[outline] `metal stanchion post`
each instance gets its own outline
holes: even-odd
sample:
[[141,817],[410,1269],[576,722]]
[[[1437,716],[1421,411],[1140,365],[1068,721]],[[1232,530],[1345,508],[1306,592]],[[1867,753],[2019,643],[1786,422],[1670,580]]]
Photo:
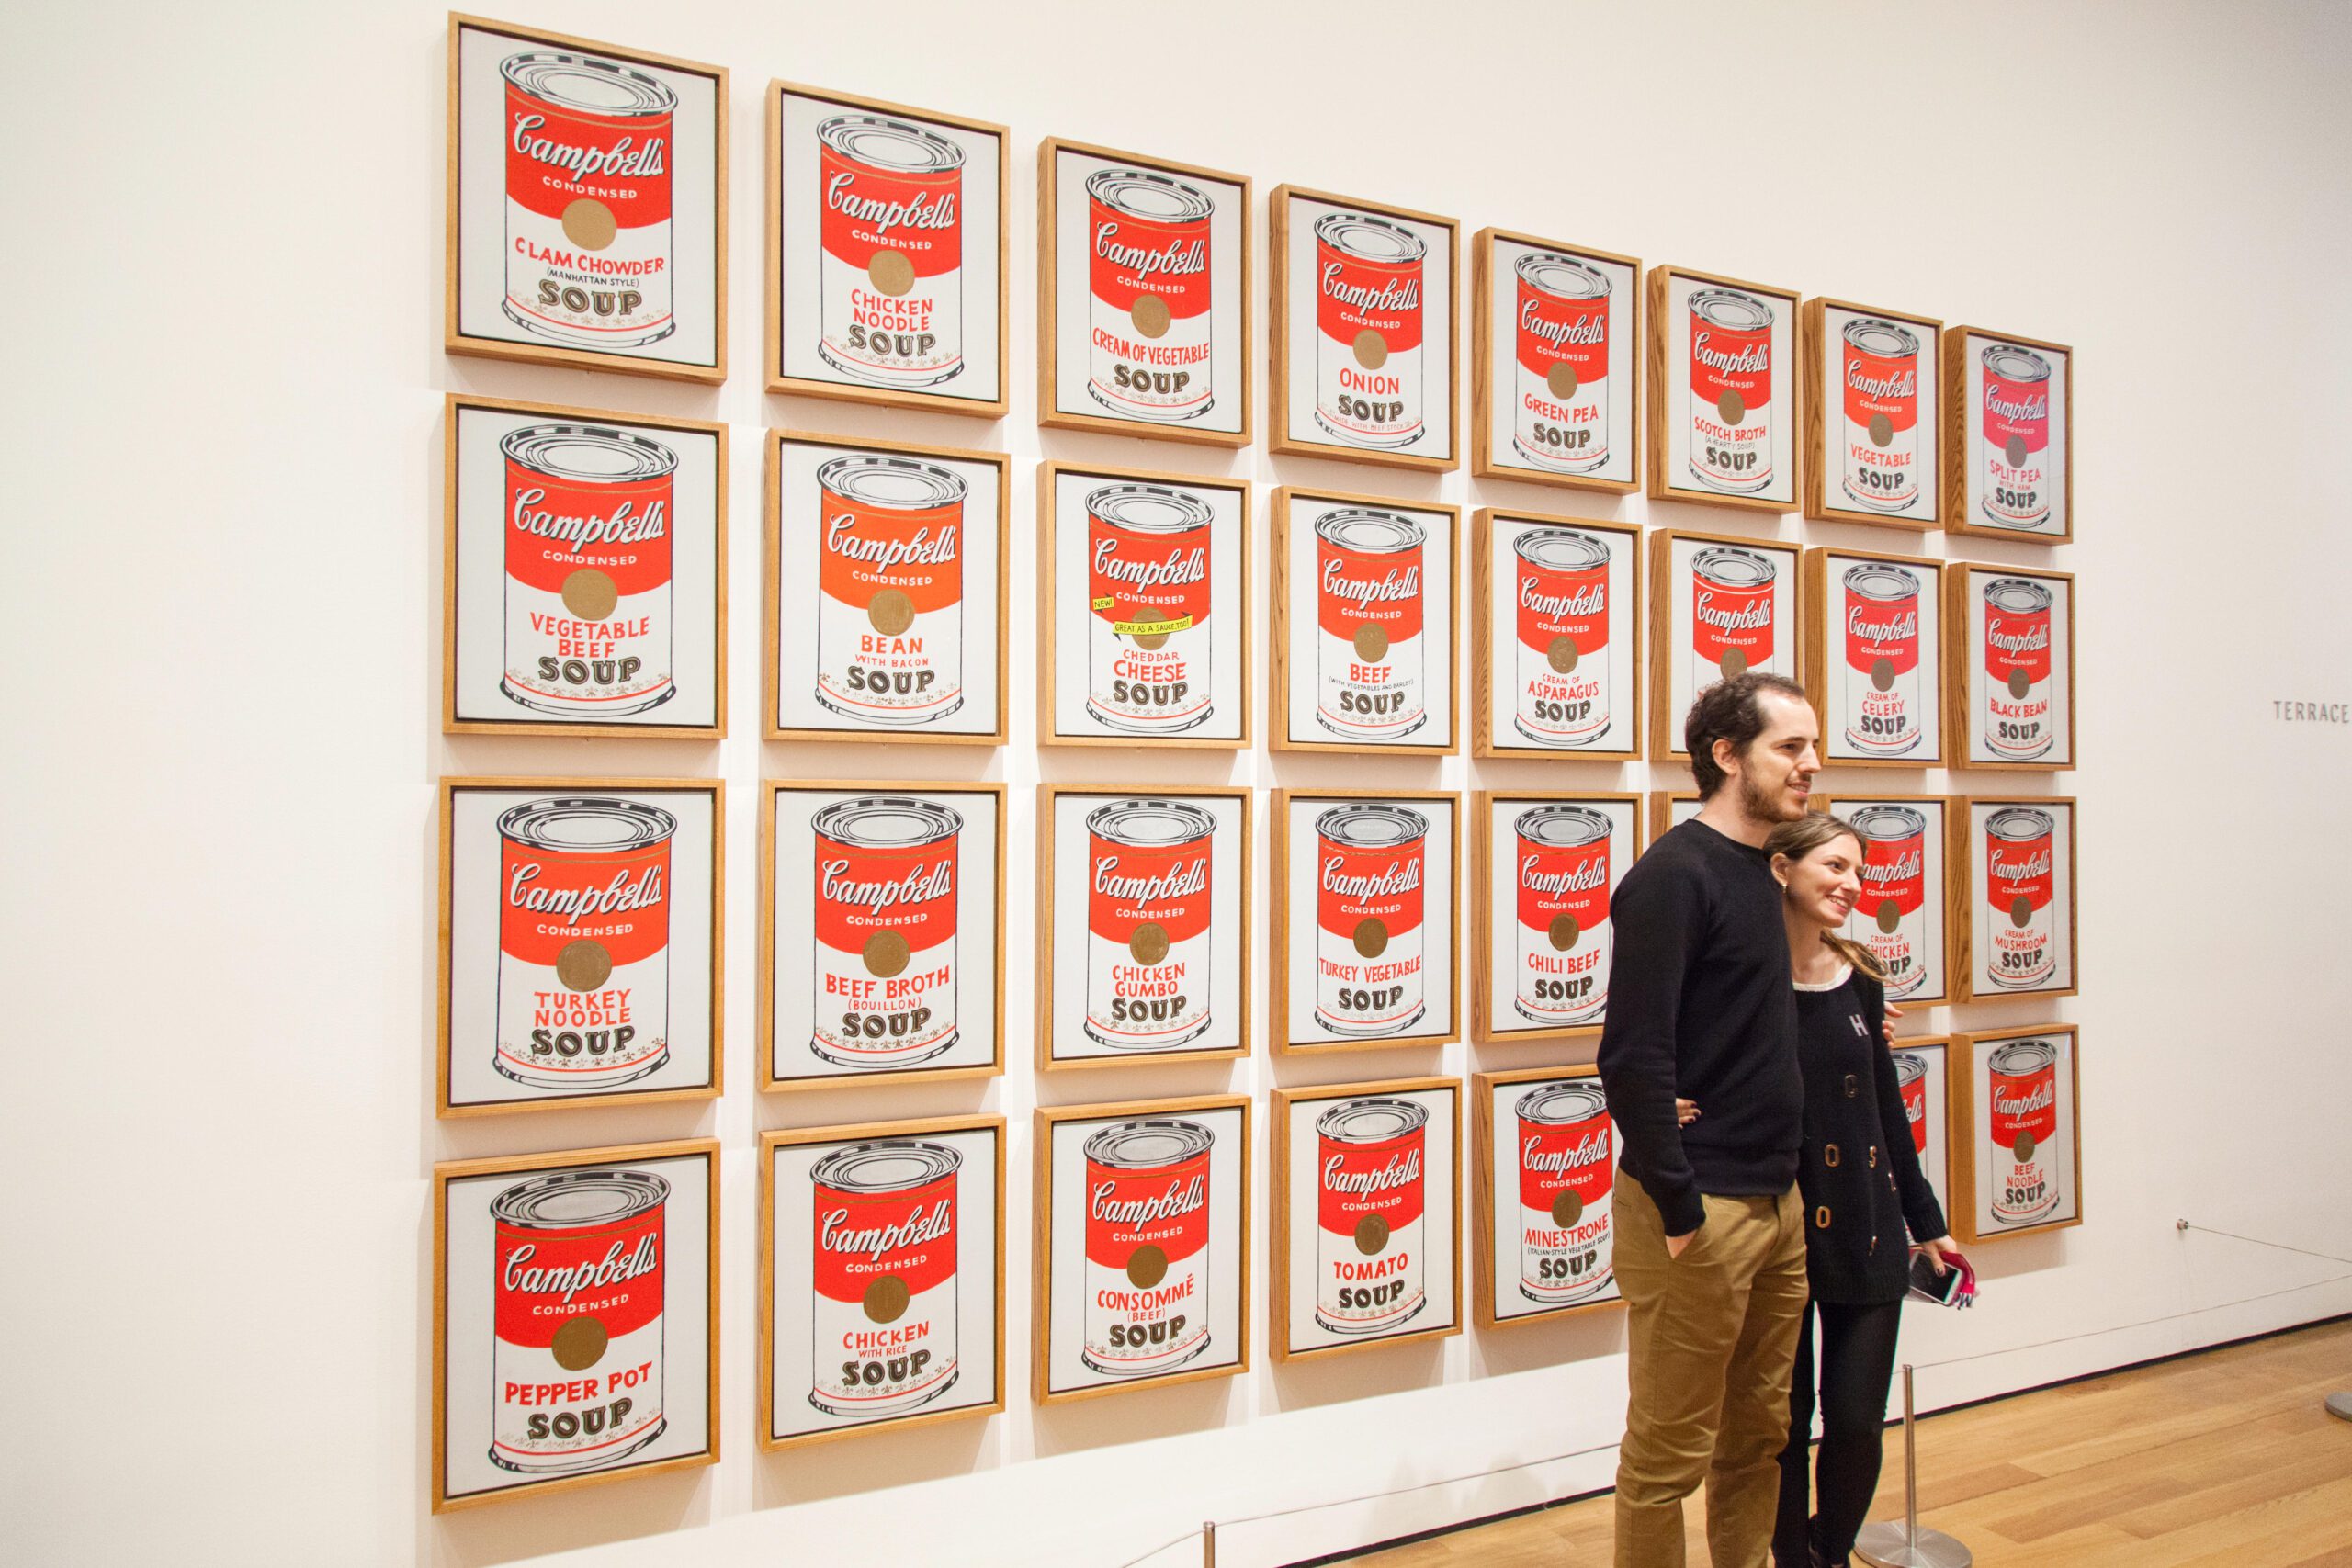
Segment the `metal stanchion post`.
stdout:
[[1853,1554],[1874,1568],[1973,1568],[1973,1553],[1951,1536],[1918,1527],[1917,1516],[1914,1384],[1914,1368],[1906,1362],[1903,1367],[1905,1517],[1903,1522],[1883,1521],[1866,1525],[1858,1537]]
[[1204,1568],[1216,1568],[1216,1522],[1204,1521],[1202,1527],[1202,1536],[1204,1558]]

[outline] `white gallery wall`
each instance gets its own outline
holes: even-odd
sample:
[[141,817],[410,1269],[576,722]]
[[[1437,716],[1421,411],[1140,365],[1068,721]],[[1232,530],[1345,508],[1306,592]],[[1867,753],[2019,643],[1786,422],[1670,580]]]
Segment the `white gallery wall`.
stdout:
[[[1262,283],[1265,192],[1289,181],[1634,254],[2075,344],[2078,545],[1928,539],[1928,551],[2079,573],[2080,770],[2047,784],[1950,773],[1886,787],[2080,795],[2082,997],[1928,1010],[1921,1032],[2062,1020],[2081,1024],[2085,1226],[1980,1247],[1985,1295],[1973,1314],[1913,1313],[1905,1353],[1925,1362],[2089,1335],[1920,1374],[1935,1406],[2352,1308],[2342,1269],[2172,1228],[2177,1217],[2345,1255],[2352,725],[2282,721],[2275,704],[2352,702],[2344,585],[2352,580],[2352,328],[2341,276],[2352,242],[2352,12],[2317,5],[1628,6],[1203,4],[1158,12],[1042,0],[992,6],[516,0],[500,17],[729,66],[730,381],[717,389],[448,357],[441,351],[446,13],[423,1],[206,7],[33,3],[6,14],[6,462],[0,1138],[14,1171],[0,1215],[0,1329],[9,1348],[0,1509],[18,1562],[1122,1564],[1194,1525],[1409,1486],[1609,1443],[1623,1419],[1623,1318],[1608,1314],[1277,1369],[1266,1352],[1264,1179],[1254,1202],[1253,1370],[1244,1377],[1037,1411],[1028,1403],[1035,1106],[1238,1089],[1258,1097],[1259,1170],[1272,1087],[1544,1064],[1533,1049],[1463,1046],[1055,1077],[1031,1070],[1031,973],[1012,964],[1005,1078],[760,1098],[753,1074],[757,780],[898,777],[1009,780],[1013,866],[1026,867],[1037,783],[1367,783],[1351,758],[1039,752],[1031,636],[1015,630],[1012,745],[1001,750],[765,745],[758,739],[760,430],[770,425],[1007,449],[1013,455],[1013,628],[1035,625],[1035,465],[1051,456],[1254,479],[1261,618],[1269,494],[1282,481],[1746,534],[1771,532],[1731,513],[1266,457],[1264,301],[1256,358],[1261,446],[1237,455],[1036,428],[1035,145],[1057,134],[1251,174]],[[722,1463],[432,1519],[427,1516],[433,1162],[707,1134],[723,1140]],[[725,778],[728,1093],[718,1102],[436,1122],[433,1115],[435,778],[534,773]],[[440,731],[442,395],[449,389],[730,423],[730,733],[726,743],[444,738]],[[766,1457],[754,1443],[758,1130],[983,1109],[1012,1118],[1005,1416]],[[766,396],[760,390],[762,89],[776,76],[1010,124],[1012,412],[1001,424]],[[1227,1531],[1220,1563],[1277,1563],[1607,1483],[1608,1452]],[[1687,788],[1669,768],[1469,761],[1388,762],[1404,787]],[[1902,550],[1907,540],[1790,516],[1781,538]],[[1032,951],[1034,898],[1024,874],[1009,897],[1012,953]]]

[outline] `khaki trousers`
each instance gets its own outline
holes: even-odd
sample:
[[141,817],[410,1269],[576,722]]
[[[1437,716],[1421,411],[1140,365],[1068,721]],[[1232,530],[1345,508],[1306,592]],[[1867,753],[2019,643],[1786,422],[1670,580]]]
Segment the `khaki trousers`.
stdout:
[[1616,1568],[1681,1568],[1685,1562],[1683,1499],[1705,1482],[1710,1556],[1714,1568],[1764,1568],[1777,1509],[1778,1457],[1786,1442],[1792,1354],[1808,1296],[1802,1201],[1793,1188],[1777,1197],[1703,1197],[1706,1220],[1679,1258],[1668,1257],[1661,1215],[1638,1181],[1621,1175],[1615,1185],[1615,1274],[1629,1308],[1630,1398],[1614,1505]]

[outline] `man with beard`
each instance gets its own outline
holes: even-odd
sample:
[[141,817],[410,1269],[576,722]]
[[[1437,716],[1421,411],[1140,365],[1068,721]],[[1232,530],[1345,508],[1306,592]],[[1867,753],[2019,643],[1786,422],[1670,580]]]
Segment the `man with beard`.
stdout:
[[[1630,1401],[1615,1491],[1615,1561],[1620,1568],[1677,1568],[1684,1562],[1683,1499],[1705,1481],[1710,1553],[1714,1568],[1762,1568],[1772,1532],[1793,1350],[1807,1295],[1803,1208],[1796,1190],[1804,1112],[1795,1001],[1780,888],[1761,847],[1773,827],[1806,814],[1820,728],[1800,685],[1779,676],[1743,672],[1702,692],[1686,719],[1685,739],[1702,804],[1697,818],[1665,833],[1626,874],[1612,901],[1615,951],[1598,1066],[1622,1142],[1613,1268],[1628,1308]],[[1677,1098],[1702,1106],[1705,1115],[1679,1125]]]

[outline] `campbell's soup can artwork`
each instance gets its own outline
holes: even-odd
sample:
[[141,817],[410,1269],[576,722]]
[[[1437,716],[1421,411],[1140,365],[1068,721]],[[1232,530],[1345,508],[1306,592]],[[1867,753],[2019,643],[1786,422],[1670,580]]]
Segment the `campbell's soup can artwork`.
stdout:
[[1349,741],[1397,740],[1421,728],[1429,721],[1424,648],[1424,527],[1402,515],[1373,508],[1328,512],[1316,522],[1317,615],[1319,627],[1316,717],[1323,728]]
[[1702,486],[1726,493],[1750,493],[1765,489],[1775,478],[1772,450],[1776,368],[1772,361],[1773,307],[1739,289],[1714,288],[1697,290],[1689,297],[1690,355],[1687,442],[1689,468]]
[[496,1070],[518,1083],[548,1089],[597,1089],[643,1077],[667,1062],[672,857],[678,820],[669,812],[640,802],[599,796],[529,800],[508,808],[496,820],[501,851]]
[[1885,804],[1867,806],[1853,811],[1848,822],[1861,844],[1860,893],[1849,919],[1849,935],[1861,942],[1886,970],[1885,995],[1892,999],[1909,996],[1919,990],[1927,976],[1926,890],[1927,817],[1911,807]]
[[872,384],[900,389],[933,385],[958,375],[965,366],[962,310],[964,150],[943,135],[895,118],[851,113],[828,118],[817,127],[822,205],[820,279],[820,356],[842,374]]
[[1515,1106],[1519,1155],[1521,1230],[1519,1292],[1527,1300],[1548,1306],[1571,1304],[1603,1293],[1612,1279],[1613,1133],[1602,1090],[1595,1081],[1578,1080],[1541,1085],[1521,1096]]
[[1346,1101],[1323,1113],[1317,1120],[1318,1278],[1314,1318],[1325,1329],[1342,1336],[1389,1332],[1413,1317],[1426,1305],[1426,1261],[1421,1246],[1425,1230],[1427,1108],[1413,1100],[1378,1098]]
[[1087,178],[1091,310],[1089,390],[1109,412],[1123,417],[1176,423],[1195,419],[1210,410],[1216,395],[1212,339],[1211,199],[1201,189],[1174,177],[1144,170],[1106,167]]
[[2008,1151],[2007,1159],[1996,1159],[1992,1173],[1991,1208],[1995,1217],[2005,1224],[2026,1224],[2052,1213],[2061,1199],[2054,1157],[2060,1125],[2057,1105],[2057,1051],[2052,1042],[2024,1039],[1994,1049],[1987,1060],[1990,1140],[1996,1151]]
[[504,59],[506,259],[503,311],[517,326],[560,345],[596,350],[639,346],[674,332],[672,160],[677,96],[669,85],[638,70],[598,57],[548,51],[520,53]]
[[508,1471],[543,1475],[584,1471],[610,1464],[652,1441],[664,1430],[664,1352],[667,1180],[656,1174],[625,1169],[564,1172],[536,1177],[503,1190],[492,1202],[495,1257],[491,1461]]
[[1611,279],[1596,267],[1564,255],[1538,251],[1522,255],[1516,265],[1516,319],[1517,398],[1512,443],[1520,457],[1532,467],[1564,474],[1588,473],[1602,465],[1611,455],[1608,415]]
[[1904,1109],[1909,1135],[1915,1153],[1925,1156],[1927,1150],[1927,1061],[1914,1053],[1895,1052],[1893,1055],[1900,1097]]
[[1778,562],[1758,552],[1731,545],[1702,547],[1692,554],[1690,678],[1693,694],[1723,679],[1773,667],[1778,643],[1774,599],[1779,572]]
[[1108,1047],[1142,1051],[1171,1048],[1199,1037],[1211,1025],[1211,913],[1214,818],[1198,805],[1136,797],[1111,802],[1088,814],[1088,966],[1083,1030],[1089,1038]]
[[871,453],[827,459],[817,470],[820,518],[816,698],[826,709],[877,726],[901,728],[925,724],[956,712],[965,701],[963,658],[967,481],[953,470],[933,463]]
[[1877,756],[1898,756],[1917,749],[1924,736],[1920,666],[1921,582],[1916,572],[1884,562],[1862,562],[1847,569],[1842,579],[1845,594],[1844,646],[1848,693],[1843,717],[1844,738],[1857,750]]
[[1326,1030],[1344,1035],[1373,1037],[1400,1033],[1422,1018],[1426,1006],[1426,928],[1424,920],[1428,820],[1421,813],[1399,806],[1368,803],[1334,807],[1319,814],[1316,823],[1316,864],[1318,891],[1314,1019]]
[[1514,825],[1518,952],[1514,1008],[1521,1015],[1538,1024],[1566,1026],[1595,1020],[1605,1009],[1611,942],[1610,918],[1612,818],[1601,811],[1572,805],[1549,805],[1522,811]]
[[1907,510],[1919,497],[1918,424],[1920,403],[1918,336],[1912,329],[1885,320],[1863,317],[1848,321],[1841,335],[1840,355],[1843,407],[1841,486],[1849,502],[1871,511],[1892,513]]
[[850,1067],[902,1067],[948,1051],[958,1038],[956,942],[961,814],[943,804],[918,798],[877,795],[847,799],[822,807],[814,816],[815,1024],[810,1047],[820,1059]]
[[1609,547],[1600,538],[1570,529],[1528,529],[1514,542],[1517,668],[1514,726],[1522,736],[1540,744],[1569,748],[1593,744],[1608,731],[1612,716],[1609,699],[1610,651]]
[[1215,1136],[1207,1126],[1180,1119],[1134,1121],[1103,1128],[1089,1136],[1084,1145],[1086,1214],[1085,1235],[1087,1299],[1080,1359],[1090,1369],[1111,1376],[1137,1376],[1165,1371],[1197,1357],[1209,1343],[1210,1157]]
[[1993,812],[1985,822],[1986,894],[1991,940],[1984,960],[1985,975],[1996,987],[2029,989],[2047,984],[2055,971],[2055,938],[2052,913],[2054,893],[2054,818],[2049,812],[2030,807],[2007,807]]
[[2020,579],[1997,579],[1984,586],[1984,711],[1982,717],[1986,747],[2000,760],[2022,762],[2049,753],[2056,739],[2052,712],[2052,594],[2044,584]]
[[673,533],[676,454],[650,438],[608,427],[552,423],[516,429],[502,439],[506,510],[503,692],[531,710],[587,723],[642,712],[673,697]]
[[1317,423],[1340,442],[1375,449],[1408,446],[1424,434],[1424,271],[1427,245],[1419,236],[1395,222],[1364,214],[1336,212],[1320,217],[1314,225],[1318,328],[1315,414]]
[[2052,366],[2042,355],[2015,345],[1995,344],[1983,349],[1981,359],[1981,442],[1977,453],[1982,512],[1995,525],[2021,529],[2041,527],[2051,518],[2052,500],[2046,460],[2050,433]]
[[1089,635],[1087,712],[1108,728],[1138,735],[1173,735],[1198,727],[1212,715],[1212,513],[1196,495],[1166,486],[1136,483],[1103,486],[1086,497]]
[[817,1160],[809,1174],[813,1195],[812,1405],[831,1415],[861,1418],[900,1415],[922,1406],[945,1392],[958,1378],[958,1184],[963,1155],[952,1146],[912,1139],[883,1139],[841,1147]]

